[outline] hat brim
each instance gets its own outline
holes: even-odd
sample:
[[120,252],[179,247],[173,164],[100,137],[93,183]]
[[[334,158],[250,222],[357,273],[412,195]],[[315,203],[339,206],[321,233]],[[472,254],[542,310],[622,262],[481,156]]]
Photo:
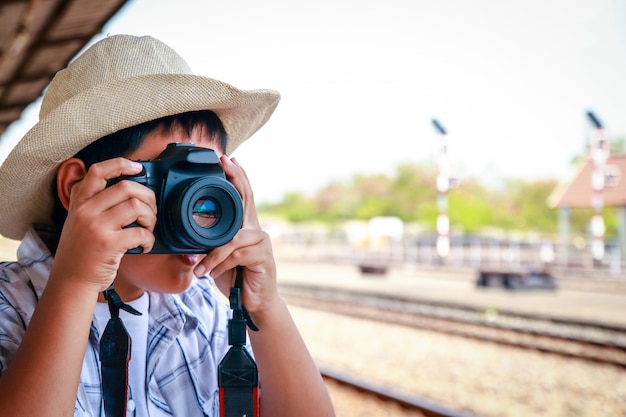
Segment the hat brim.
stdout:
[[222,122],[228,135],[227,154],[231,154],[236,148],[265,124],[275,109],[280,99],[279,93],[273,90],[240,90],[228,84],[211,78],[189,74],[148,74],[99,85],[71,97],[45,116],[25,135],[8,156],[0,168],[0,179],[2,198],[0,202],[0,234],[11,239],[21,240],[30,225],[38,223],[49,224],[53,203],[51,188],[58,166],[89,144],[102,137],[123,129],[162,117],[192,111],[213,110]]

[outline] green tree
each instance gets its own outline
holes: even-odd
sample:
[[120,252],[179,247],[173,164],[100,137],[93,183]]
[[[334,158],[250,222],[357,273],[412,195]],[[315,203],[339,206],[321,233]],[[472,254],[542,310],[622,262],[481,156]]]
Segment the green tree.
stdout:
[[[365,220],[378,216],[397,216],[405,222],[419,223],[428,228],[435,229],[438,212],[434,169],[425,166],[412,164],[400,164],[391,178],[383,174],[355,175],[346,182],[334,181],[321,188],[311,197],[298,192],[287,193],[279,203],[260,206],[260,211],[279,216],[293,222],[318,221],[333,223],[351,219]],[[556,180],[532,180],[509,179],[504,181],[502,186],[495,188],[486,188],[478,179],[464,178],[459,187],[448,192],[448,212],[452,228],[469,233],[479,233],[487,227],[495,227],[505,230],[529,230],[551,234],[557,233],[558,211],[547,207],[547,198],[557,185]],[[586,236],[592,209],[574,209],[571,215],[570,228],[572,235]],[[615,233],[616,225],[615,210],[607,207],[604,211],[608,237]]]
[[280,203],[276,204],[266,205],[260,207],[260,211],[271,213],[293,222],[300,222],[309,220],[317,217],[317,207],[314,201],[302,193],[296,192],[292,192],[285,195]]
[[461,186],[453,190],[448,194],[450,223],[453,227],[460,228],[467,233],[477,233],[487,225],[492,224],[494,220],[494,207],[498,204],[499,198],[495,195],[490,193],[477,181],[473,179],[465,179],[461,184]]

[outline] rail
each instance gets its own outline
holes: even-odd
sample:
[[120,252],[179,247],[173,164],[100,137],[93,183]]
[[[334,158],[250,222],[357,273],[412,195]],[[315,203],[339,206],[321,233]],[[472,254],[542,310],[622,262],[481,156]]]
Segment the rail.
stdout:
[[346,372],[327,366],[319,366],[322,377],[326,380],[331,380],[342,385],[363,393],[363,394],[375,397],[386,402],[394,403],[406,410],[411,411],[416,411],[427,417],[477,417],[477,415],[463,410],[454,409],[425,398],[390,387],[387,385],[379,384],[369,381],[365,381],[362,377],[358,377]]
[[435,303],[387,295],[372,294],[351,290],[310,285],[281,284],[281,293],[290,304],[313,309],[327,311],[375,321],[381,321],[463,337],[481,341],[530,350],[619,367],[626,368],[626,344],[622,341],[626,334],[626,329],[606,324],[558,319],[539,315],[521,314],[513,312],[498,311],[498,323],[493,323],[484,311],[466,306],[449,303]]

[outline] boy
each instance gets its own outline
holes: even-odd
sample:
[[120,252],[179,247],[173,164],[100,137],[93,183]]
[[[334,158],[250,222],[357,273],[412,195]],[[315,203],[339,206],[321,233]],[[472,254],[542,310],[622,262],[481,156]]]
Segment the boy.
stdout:
[[[334,416],[326,388],[277,290],[275,265],[269,238],[260,228],[249,182],[240,164],[226,156],[267,122],[279,100],[279,94],[270,90],[243,91],[216,80],[193,75],[183,60],[171,49],[154,38],[119,35],[97,42],[53,79],[43,99],[39,122],[27,133],[0,168],[0,234],[21,241],[17,263],[1,264],[0,276],[0,416],[102,416],[104,409],[98,345],[110,314],[103,294],[113,283],[122,301],[140,311],[141,317],[120,312],[132,339],[127,415],[148,416],[218,416],[217,366],[229,347],[226,332],[229,309],[216,294],[210,275],[223,293],[233,286],[236,266],[243,267],[242,301],[259,330],[248,335],[260,372],[261,416]],[[225,174],[242,198],[244,210],[242,227],[231,241],[204,254],[147,254],[154,247],[157,206],[155,193],[144,185],[126,180],[107,186],[110,179],[138,174],[143,167],[136,160],[153,160],[173,141],[213,149],[219,157]],[[141,247],[144,255],[125,254],[128,250]],[[140,227],[125,227],[136,222]]]

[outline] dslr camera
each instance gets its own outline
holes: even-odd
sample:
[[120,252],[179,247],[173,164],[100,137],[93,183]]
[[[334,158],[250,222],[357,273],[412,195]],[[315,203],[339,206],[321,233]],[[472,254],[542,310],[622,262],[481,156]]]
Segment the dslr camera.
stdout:
[[[216,153],[211,149],[196,147],[190,144],[171,143],[154,161],[136,161],[143,165],[143,171],[136,175],[122,176],[109,180],[107,186],[126,180],[137,182],[153,190],[156,196],[157,208],[157,220],[154,232],[156,240],[151,254],[189,254],[204,253],[213,248],[221,246],[229,242],[241,227],[243,216],[243,204],[240,196],[235,188],[226,178]],[[127,253],[142,253],[142,247],[130,249]],[[136,222],[126,227],[140,227]]]

